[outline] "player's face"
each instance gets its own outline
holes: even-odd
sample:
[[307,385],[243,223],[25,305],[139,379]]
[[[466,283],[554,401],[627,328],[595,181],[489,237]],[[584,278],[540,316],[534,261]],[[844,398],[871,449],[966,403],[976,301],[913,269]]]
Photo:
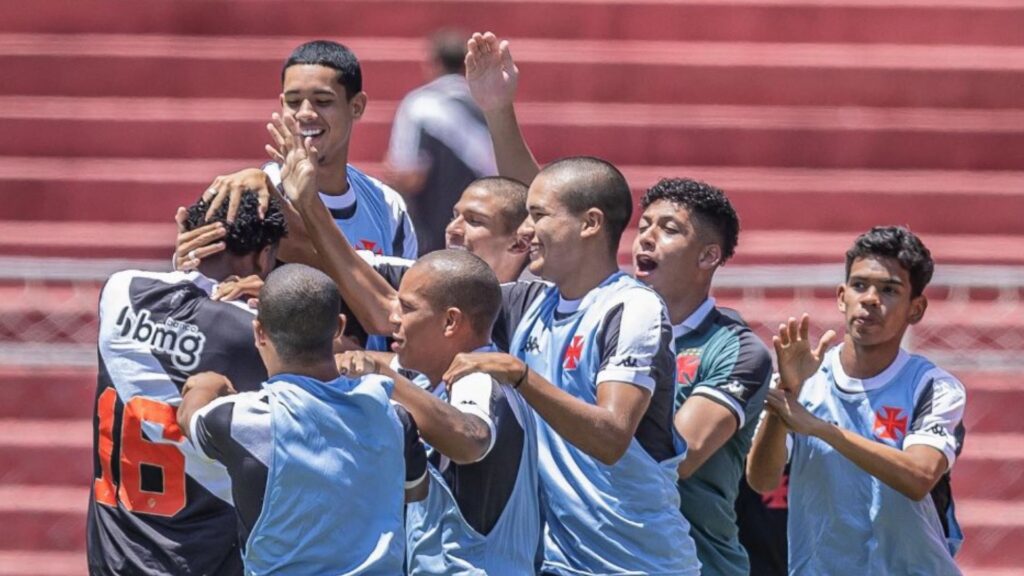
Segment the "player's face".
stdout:
[[508,257],[509,248],[515,243],[515,230],[519,223],[510,225],[501,219],[502,200],[479,186],[470,186],[465,190],[453,209],[453,218],[446,228],[446,247],[454,249],[464,249],[483,259],[493,269],[498,270],[502,260]]
[[298,123],[303,135],[311,138],[319,153],[320,163],[326,165],[347,161],[348,146],[354,122],[361,116],[365,108],[366,98],[362,92],[347,101],[345,89],[337,81],[337,71],[326,66],[298,64],[286,68],[281,96],[282,114],[293,115]]
[[529,239],[530,272],[556,284],[563,278],[585,263],[579,262],[577,257],[583,223],[580,217],[575,215],[559,200],[560,184],[542,175],[535,178],[529,189],[527,198],[528,216],[518,231],[521,236]]
[[858,346],[875,346],[883,344],[894,344],[898,346],[907,327],[919,321],[923,316],[927,300],[922,296],[912,299],[909,274],[896,260],[882,257],[868,257],[855,260],[852,265],[848,279],[838,290],[839,309],[844,312],[847,334]]
[[696,273],[700,267],[702,254],[706,246],[701,237],[689,210],[668,200],[663,199],[654,202],[645,209],[638,222],[638,233],[634,240],[632,250],[635,277],[651,286],[669,301],[673,293],[689,290]]
[[443,340],[445,323],[443,314],[434,310],[423,294],[426,282],[430,280],[427,271],[414,267],[407,272],[403,278],[390,316],[393,332],[392,350],[397,353],[399,361],[404,367],[426,373],[430,373],[439,356],[435,347],[436,343]]

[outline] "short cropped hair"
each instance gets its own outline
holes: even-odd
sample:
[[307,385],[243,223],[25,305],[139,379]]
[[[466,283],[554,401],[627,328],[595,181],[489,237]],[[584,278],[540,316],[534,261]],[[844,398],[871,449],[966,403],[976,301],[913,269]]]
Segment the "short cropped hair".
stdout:
[[911,287],[911,298],[920,297],[932,278],[934,270],[934,262],[929,250],[917,236],[907,228],[902,226],[877,226],[857,238],[852,246],[846,253],[845,269],[846,279],[849,279],[852,266],[855,260],[872,257],[881,257],[896,260],[909,276]]
[[360,64],[354,53],[344,45],[333,41],[323,40],[315,40],[301,45],[295,48],[284,64],[281,75],[283,85],[286,72],[289,67],[297,65],[316,65],[328,67],[337,71],[336,80],[345,90],[347,101],[351,99],[362,91],[362,77]]
[[432,252],[422,257],[414,264],[413,268],[426,267],[430,277],[423,294],[427,301],[434,310],[441,311],[453,307],[461,310],[476,333],[480,335],[489,335],[502,304],[502,298],[500,284],[494,272],[486,262],[471,253],[461,250],[444,249]]
[[462,31],[449,29],[443,29],[432,34],[430,40],[432,56],[440,65],[446,74],[462,74],[465,70],[465,59],[467,52],[467,42],[469,35]]
[[341,298],[334,282],[323,272],[301,264],[288,264],[277,268],[270,273],[260,291],[260,302],[257,317],[279,356],[286,361],[314,361],[324,357],[331,358],[333,341],[338,325],[338,313],[341,303]]
[[632,216],[632,198],[629,186],[625,178],[617,168],[607,161],[592,156],[577,156],[558,160],[545,167],[538,176],[552,176],[571,182],[560,199],[573,215],[578,215],[592,208],[598,208],[604,215],[610,249],[613,254],[617,252],[621,237]]
[[528,214],[526,202],[528,187],[518,180],[500,176],[490,176],[476,179],[466,188],[475,187],[480,187],[499,199],[501,203],[498,214],[501,231],[506,234],[514,233],[526,218]]
[[261,219],[259,215],[259,202],[257,194],[251,191],[246,191],[242,194],[234,222],[227,223],[228,202],[224,201],[207,222],[205,215],[210,205],[201,198],[187,208],[187,218],[184,225],[187,232],[211,223],[220,222],[224,224],[227,234],[223,240],[229,253],[240,256],[260,252],[264,247],[277,244],[288,233],[285,218],[276,199],[271,198],[265,216]]
[[661,180],[646,191],[641,200],[641,207],[644,211],[652,204],[660,200],[666,200],[687,209],[691,215],[706,232],[711,232],[722,248],[722,264],[733,256],[737,245],[740,228],[740,221],[734,208],[723,191],[704,182],[686,178],[667,178]]

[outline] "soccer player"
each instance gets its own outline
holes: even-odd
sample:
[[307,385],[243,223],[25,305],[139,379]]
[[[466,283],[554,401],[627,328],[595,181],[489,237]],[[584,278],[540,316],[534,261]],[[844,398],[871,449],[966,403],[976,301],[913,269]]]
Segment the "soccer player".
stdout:
[[[415,259],[418,254],[416,234],[403,199],[397,192],[348,164],[349,146],[354,125],[364,114],[367,104],[367,96],[362,87],[362,75],[359,60],[347,47],[332,41],[318,40],[303,44],[296,48],[285,62],[282,71],[281,116],[290,116],[297,121],[304,137],[310,137],[319,151],[318,187],[324,202],[338,226],[352,245],[377,254]],[[238,194],[245,189],[256,191],[264,199],[269,197],[271,187],[280,186],[280,164],[272,162],[259,169],[248,169],[216,178],[204,195],[213,211],[226,201],[233,208]],[[290,211],[285,211],[293,230],[292,238],[282,246],[281,259],[287,262],[313,263],[303,251],[301,221]],[[186,268],[194,263],[194,259],[184,258]],[[229,208],[229,222],[235,211]]]
[[[206,258],[195,272],[161,273],[128,270],[112,274],[101,292],[99,307],[99,375],[94,419],[95,475],[89,502],[87,540],[90,574],[242,574],[232,488],[223,468],[200,457],[187,442],[175,419],[182,387],[189,376],[205,370],[218,370],[244,386],[255,386],[267,373],[252,341],[252,313],[246,306],[210,300],[216,282],[231,275],[266,275],[274,264],[278,242],[286,233],[286,224],[275,200],[270,202],[262,219],[256,194],[242,194],[235,220],[224,225],[226,250]],[[183,226],[191,231],[203,224],[208,206],[201,200],[187,209]],[[227,205],[214,212],[214,220],[224,224]]]
[[[395,399],[407,408],[422,428],[425,440],[436,450],[432,456],[430,497],[424,502],[407,509],[408,565],[411,574],[523,574],[531,571],[540,535],[539,506],[537,500],[536,441],[532,412],[517,393],[483,373],[467,376],[448,392],[440,378],[457,353],[492,349],[490,333],[501,302],[501,291],[494,271],[480,258],[460,250],[443,250],[426,255],[405,272],[390,313],[397,362],[392,367],[357,352],[339,360],[344,372],[351,374],[378,372],[396,381]],[[327,269],[340,285],[347,283],[346,276],[357,273],[381,284],[379,276],[357,257],[350,264],[338,255],[341,246],[350,257],[351,249],[331,223],[315,191],[316,149],[294,131],[295,123],[286,119],[279,127],[277,143],[285,160],[284,191],[299,209],[321,252]],[[414,370],[425,377],[427,390],[422,390],[404,377],[404,370]]]
[[[491,328],[501,303],[501,291],[494,274],[481,259],[464,252],[445,250],[424,255],[404,276],[392,314],[397,362],[390,367],[383,363],[366,362],[364,353],[350,353],[342,362],[351,374],[360,362],[396,381],[395,400],[405,406],[418,422],[425,442],[434,448],[430,465],[431,489],[427,500],[407,507],[408,567],[412,575],[486,574],[515,576],[532,573],[540,534],[535,426],[532,411],[518,393],[483,373],[472,374],[451,385],[449,394],[441,378],[457,353],[495,350],[490,341]],[[424,391],[395,372],[404,369],[417,370],[432,384]]]
[[664,306],[655,292],[617,269],[616,254],[621,235],[630,220],[632,202],[629,187],[619,171],[605,161],[588,157],[572,157],[555,162],[543,169],[528,189],[528,218],[520,230],[530,238],[530,271],[551,283],[521,282],[504,287],[506,329],[514,330],[509,353],[459,354],[443,378],[448,383],[475,372],[486,372],[517,389],[538,414],[539,460],[545,527],[543,574],[698,574],[699,568],[687,521],[678,511],[677,466],[686,450],[673,433],[672,420],[674,388],[671,330]]
[[231,379],[208,371],[189,378],[184,388],[176,422],[200,455],[227,467],[243,532],[245,569],[247,574],[401,574],[404,559],[403,506],[406,499],[424,498],[426,458],[413,421],[398,414],[390,400],[393,382],[377,375],[354,379],[340,376],[333,355],[333,341],[344,331],[344,316],[338,316],[339,296],[331,280],[323,272],[295,263],[273,271],[260,291],[260,308],[252,325],[256,346],[270,376],[260,391],[236,393]]
[[[745,458],[762,409],[771,373],[771,359],[767,349],[737,315],[718,309],[709,293],[715,271],[731,257],[738,241],[739,221],[735,211],[721,190],[695,180],[677,178],[660,181],[642,197],[638,234],[633,243],[635,278],[653,287],[665,301],[673,329],[678,381],[674,425],[687,444],[687,457],[679,466],[682,513],[689,519],[704,575],[742,575],[750,572],[747,554],[739,541],[734,508]],[[472,92],[486,113],[501,173],[531,180],[538,167],[516,124],[514,98],[518,74],[507,44],[489,34],[474,34],[469,43],[467,74]]]
[[788,457],[791,463],[789,491],[789,571],[797,575],[857,573],[944,575],[961,574],[952,558],[963,538],[953,514],[950,473],[964,440],[965,387],[954,377],[923,357],[905,352],[900,343],[908,327],[922,321],[928,303],[923,291],[933,275],[933,258],[918,237],[904,227],[877,227],[858,237],[846,255],[846,278],[837,291],[838,306],[844,316],[846,333],[841,344],[825,352],[835,334],[829,330],[815,346],[809,340],[809,316],[782,324],[773,340],[779,363],[780,385],[768,395],[768,414],[757,432],[747,465],[747,478],[753,488],[764,493],[776,488]]

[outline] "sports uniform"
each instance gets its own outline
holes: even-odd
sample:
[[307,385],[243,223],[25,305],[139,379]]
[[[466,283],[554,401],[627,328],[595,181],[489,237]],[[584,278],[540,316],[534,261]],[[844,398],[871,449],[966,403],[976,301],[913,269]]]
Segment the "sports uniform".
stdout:
[[[351,165],[346,165],[349,188],[344,194],[335,196],[321,193],[320,197],[328,209],[340,229],[353,247],[358,250],[365,250],[385,256],[396,256],[413,259],[419,256],[416,234],[404,201],[398,193],[378,180],[363,173]],[[263,165],[263,170],[270,178],[273,184],[281,190],[280,166],[274,162]]]
[[267,377],[251,333],[253,313],[244,306],[209,300],[216,282],[199,273],[123,271],[112,275],[101,292],[99,311],[99,373],[94,421],[95,475],[89,504],[87,536],[88,558],[91,574],[241,574],[237,524],[229,479],[223,467],[199,457],[175,422],[181,387],[190,375],[204,371],[222,372],[243,389],[257,385]]
[[880,443],[903,450],[913,445],[926,445],[943,452],[950,467],[929,496],[920,501],[911,500],[863,470],[819,438],[790,434],[789,566],[791,575],[843,574],[855,567],[858,574],[895,574],[939,576],[961,574],[952,559],[963,538],[955,517],[949,474],[963,445],[964,429],[961,422],[965,404],[965,390],[958,380],[926,359],[901,350],[895,361],[879,375],[865,380],[848,377],[842,369],[839,346],[829,350],[818,372],[804,383],[798,400],[815,416]]
[[261,391],[221,397],[194,413],[190,424],[192,441],[203,458],[223,464],[232,478],[245,545],[244,554],[246,573],[343,574],[400,574],[405,553],[402,520],[404,490],[425,481],[426,458],[414,423],[401,407],[391,407],[391,380],[373,375],[356,380],[342,377],[327,383],[303,376],[280,374],[270,378]]
[[[532,572],[540,535],[540,512],[538,498],[536,429],[532,411],[519,394],[507,386],[500,385],[487,374],[477,373],[466,376],[454,384],[449,399],[442,384],[431,391],[462,412],[476,416],[485,422],[491,430],[491,445],[477,462],[457,465],[435,451],[430,456],[430,491],[425,501],[412,503],[407,507],[408,567],[412,575],[464,575],[515,576]],[[493,346],[476,351],[494,351]]]
[[663,303],[653,291],[621,272],[616,272],[578,301],[563,301],[556,287],[541,283],[519,283],[504,290],[505,304],[502,320],[505,328],[515,326],[511,351],[554,385],[585,402],[596,404],[598,386],[603,382],[625,382],[651,391],[651,402],[626,453],[615,465],[604,465],[565,440],[541,418],[537,418],[541,493],[545,524],[543,573],[557,574],[699,574],[699,566],[686,519],[680,514],[676,467],[685,454],[685,446],[673,432],[672,421],[674,388],[670,328]]
[[681,407],[690,397],[699,396],[724,406],[736,419],[737,431],[688,478],[678,482],[682,513],[689,521],[704,575],[740,576],[751,573],[747,553],[739,542],[734,506],[745,463],[772,375],[772,361],[766,347],[742,321],[717,309],[713,298],[708,298],[691,316],[673,328],[676,352],[677,376],[676,408]]

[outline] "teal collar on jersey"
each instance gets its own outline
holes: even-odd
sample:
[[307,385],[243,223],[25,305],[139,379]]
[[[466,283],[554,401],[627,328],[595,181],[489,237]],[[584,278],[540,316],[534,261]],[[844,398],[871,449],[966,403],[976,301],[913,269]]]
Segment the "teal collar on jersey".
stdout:
[[673,326],[673,338],[679,338],[697,330],[715,307],[717,303],[713,297],[708,297],[694,312],[681,323]]

